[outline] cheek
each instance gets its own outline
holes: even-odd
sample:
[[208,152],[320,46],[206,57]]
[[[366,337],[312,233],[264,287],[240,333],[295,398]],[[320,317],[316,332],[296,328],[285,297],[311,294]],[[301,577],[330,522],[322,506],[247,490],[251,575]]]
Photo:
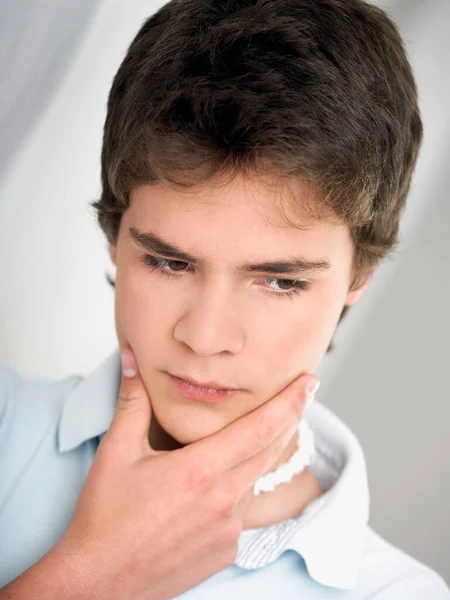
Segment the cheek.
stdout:
[[335,332],[337,324],[343,308],[346,290],[338,285],[326,287],[322,295],[318,297],[317,302],[314,307],[309,326],[305,326],[305,330],[308,334],[311,346],[309,350],[309,357],[308,366],[311,371],[315,370],[326,353],[332,338]]
[[137,271],[131,269],[122,271],[121,277],[116,279],[116,295],[115,302],[116,324],[130,342],[136,342],[141,338],[147,340],[147,346],[152,332],[155,338],[157,331],[161,326],[164,316],[164,306],[157,293],[157,286],[150,290],[150,281]]
[[273,319],[267,326],[261,327],[258,334],[255,338],[254,351],[260,371],[264,373],[264,378],[269,381],[279,381],[280,377],[286,379],[289,374],[295,375],[299,373],[309,361],[309,357],[317,353],[319,327],[318,320],[310,306],[304,305],[294,312],[290,310]]
[[[342,309],[339,292],[323,289],[321,294],[314,294],[314,298],[299,302],[293,307],[283,311],[283,307],[276,315],[266,323],[257,323],[252,354],[255,358],[255,365],[260,375],[263,371],[265,381],[292,380],[302,372],[314,372],[325,354],[335,330],[336,324]],[[252,376],[257,377],[256,371]]]

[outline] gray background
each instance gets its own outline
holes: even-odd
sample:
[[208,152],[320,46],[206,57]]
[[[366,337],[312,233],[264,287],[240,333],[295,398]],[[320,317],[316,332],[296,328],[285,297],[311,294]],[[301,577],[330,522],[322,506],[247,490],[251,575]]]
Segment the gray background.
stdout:
[[[104,279],[105,270],[114,275],[106,244],[88,205],[100,192],[100,147],[107,95],[116,69],[139,26],[162,2],[136,0],[125,5],[117,0],[17,0],[13,3],[0,0],[0,360],[8,361],[25,375],[55,379],[75,373],[87,374],[116,346],[112,290]],[[335,351],[323,360],[317,373],[323,383],[316,398],[337,413],[356,433],[365,451],[371,495],[371,526],[387,540],[437,570],[450,584],[450,454],[449,450],[450,396],[447,385],[450,329],[450,206],[449,202],[450,112],[450,2],[446,0],[394,0],[377,4],[390,12],[401,29],[418,82],[425,137],[401,230],[401,244],[394,258],[382,264],[364,295],[337,329]]]

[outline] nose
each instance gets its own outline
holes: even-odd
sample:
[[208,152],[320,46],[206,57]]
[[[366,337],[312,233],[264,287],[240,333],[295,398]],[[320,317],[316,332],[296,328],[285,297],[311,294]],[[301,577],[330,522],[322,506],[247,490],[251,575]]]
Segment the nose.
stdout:
[[242,350],[244,342],[244,325],[243,310],[236,295],[225,282],[215,280],[198,288],[193,296],[186,298],[186,302],[182,309],[182,315],[175,326],[174,335],[176,340],[189,346],[191,350],[200,356],[210,356],[222,353],[237,354]]

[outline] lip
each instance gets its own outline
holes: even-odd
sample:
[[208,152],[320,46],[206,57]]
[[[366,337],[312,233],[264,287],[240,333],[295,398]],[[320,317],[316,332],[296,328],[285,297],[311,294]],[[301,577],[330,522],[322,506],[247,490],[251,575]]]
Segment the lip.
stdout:
[[238,388],[225,388],[221,386],[215,382],[211,381],[204,382],[200,382],[190,377],[182,375],[175,375],[169,374],[186,382],[190,383],[195,386],[201,388],[207,388],[226,391],[238,391]]
[[182,395],[187,398],[199,400],[210,403],[219,403],[225,401],[241,390],[236,389],[228,390],[210,388],[197,386],[190,382],[168,373],[169,376],[176,390]]

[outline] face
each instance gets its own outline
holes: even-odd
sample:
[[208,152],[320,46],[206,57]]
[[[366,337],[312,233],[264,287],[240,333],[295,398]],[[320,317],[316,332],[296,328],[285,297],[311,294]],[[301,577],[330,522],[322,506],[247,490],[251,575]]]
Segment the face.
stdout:
[[[231,183],[178,191],[163,183],[141,185],[131,191],[129,207],[122,217],[117,246],[110,245],[110,256],[117,268],[115,291],[115,316],[119,347],[131,345],[152,404],[153,414],[163,429],[183,446],[209,435],[266,402],[303,373],[314,373],[328,347],[344,305],[355,303],[365,287],[349,293],[353,248],[348,226],[337,222],[319,221],[296,212],[295,227],[284,220],[272,189],[261,181],[238,177]],[[242,389],[225,402],[213,405],[186,398],[174,388],[169,373],[189,376],[198,381],[213,381],[222,386]],[[242,270],[243,263],[289,262],[300,256],[310,261],[328,263],[328,268],[290,273]],[[182,261],[173,255],[144,249],[136,237],[150,232],[196,261]]]

